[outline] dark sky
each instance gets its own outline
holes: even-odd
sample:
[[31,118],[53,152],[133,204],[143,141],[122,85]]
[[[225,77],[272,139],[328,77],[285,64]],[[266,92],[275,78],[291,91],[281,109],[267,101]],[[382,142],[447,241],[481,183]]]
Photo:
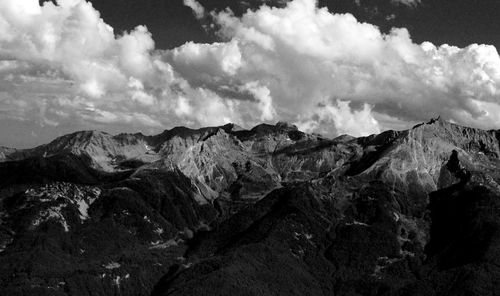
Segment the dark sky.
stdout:
[[[429,41],[437,45],[445,43],[462,47],[474,43],[492,44],[498,48],[500,44],[500,0],[422,0],[418,6],[410,7],[387,0],[359,0],[359,7],[354,0],[319,0],[320,6],[327,6],[331,12],[348,12],[353,14],[361,21],[368,22],[376,25],[386,32],[392,27],[404,27],[409,30],[413,40],[418,43]],[[172,48],[182,44],[187,41],[206,42],[214,41],[215,37],[204,31],[199,23],[194,17],[190,9],[184,6],[181,0],[92,0],[93,5],[100,11],[104,20],[115,28],[118,32],[131,29],[137,25],[145,24],[153,34],[157,48]],[[229,7],[239,15],[248,8],[242,1],[228,0],[200,0],[199,2],[209,11],[215,9],[219,10]],[[253,7],[258,7],[265,0],[246,0]],[[265,1],[272,4],[274,1]],[[275,0],[276,3],[282,2]]]
[[[364,10],[353,6],[351,1],[339,1],[323,0],[322,5],[326,3],[331,10],[351,12],[360,20],[369,22],[379,26],[385,31],[391,27],[404,27],[408,28],[414,40],[418,43],[429,41],[437,45],[445,43],[462,47],[474,43],[480,43],[491,44],[496,46],[500,45],[500,0],[424,0],[415,8],[391,5],[391,1],[384,1],[386,5],[380,5],[380,1],[367,0],[363,1],[369,8]],[[379,14],[370,15],[370,7],[374,7],[377,2]],[[385,17],[393,13],[397,16],[393,21],[386,21]]]

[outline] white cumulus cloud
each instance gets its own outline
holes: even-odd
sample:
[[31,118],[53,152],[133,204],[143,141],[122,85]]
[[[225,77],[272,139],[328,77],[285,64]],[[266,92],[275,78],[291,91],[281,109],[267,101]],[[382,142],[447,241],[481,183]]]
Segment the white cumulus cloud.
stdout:
[[[496,105],[500,103],[498,87],[500,83],[500,58],[494,46],[473,44],[465,48],[446,45],[436,46],[428,42],[416,44],[412,41],[409,32],[403,28],[395,28],[388,34],[381,33],[378,27],[365,23],[360,23],[351,14],[336,14],[317,6],[317,2],[312,0],[294,0],[283,8],[262,7],[255,11],[249,11],[241,17],[236,17],[229,11],[211,14],[221,28],[220,32],[228,41],[225,45],[238,43],[242,64],[230,79],[218,79],[219,84],[258,82],[269,89],[273,107],[278,117],[300,123],[315,122],[307,125],[320,130],[328,130],[332,133],[346,132],[358,135],[393,127],[401,127],[400,122],[414,122],[423,121],[437,114],[460,123],[487,128],[493,127],[498,120],[498,115],[488,112],[483,102]],[[368,119],[357,124],[347,124],[351,119],[362,116]],[[204,80],[205,85],[211,85],[211,80]],[[330,121],[324,119],[330,117]]]

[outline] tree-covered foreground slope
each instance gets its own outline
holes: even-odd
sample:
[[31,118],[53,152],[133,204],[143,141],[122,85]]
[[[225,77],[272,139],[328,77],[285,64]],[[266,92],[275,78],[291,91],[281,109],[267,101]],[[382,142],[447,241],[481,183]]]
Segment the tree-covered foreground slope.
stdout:
[[79,132],[61,137],[48,144],[26,150],[0,148],[0,261],[0,295],[495,295],[500,289],[500,132],[466,128],[437,119],[405,131],[390,131],[362,138],[342,137],[329,139],[301,132],[290,124],[260,125],[248,131],[232,124],[195,130],[179,127],[155,136],[136,134],[111,135],[100,132]]

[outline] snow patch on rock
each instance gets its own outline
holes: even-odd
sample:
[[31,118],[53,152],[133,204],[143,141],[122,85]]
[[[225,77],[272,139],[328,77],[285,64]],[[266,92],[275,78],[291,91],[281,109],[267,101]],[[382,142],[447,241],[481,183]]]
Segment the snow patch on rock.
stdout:
[[109,263],[105,265],[104,264],[104,268],[105,268],[109,270],[111,270],[116,269],[121,267],[121,265],[119,263],[115,262],[111,262]]
[[166,249],[174,246],[178,246],[178,242],[179,243],[176,239],[171,239],[165,242],[160,241],[152,242],[151,244],[152,246],[148,248],[150,249]]
[[61,204],[63,205],[54,206],[44,210],[40,211],[37,217],[32,223],[32,230],[35,229],[41,224],[51,219],[56,220],[63,226],[65,232],[69,232],[69,226],[63,214],[62,213],[62,209],[66,207],[66,205]]
[[70,228],[63,213],[63,208],[66,211],[73,209],[77,210],[81,222],[89,218],[88,212],[90,205],[98,199],[101,194],[101,189],[91,186],[85,186],[62,182],[54,182],[31,188],[25,190],[26,202],[21,208],[28,208],[41,207],[32,222],[31,229],[34,229],[43,223],[51,219],[59,221],[67,233]]
[[354,220],[353,222],[349,222],[344,225],[350,226],[355,225],[368,227],[371,226],[367,224],[359,221]]
[[7,246],[13,242],[13,238],[9,238],[9,239],[2,241],[0,241],[0,253],[4,252],[6,250]]
[[126,279],[129,279],[130,278],[130,274],[127,273],[126,275],[122,277],[123,276],[117,275],[113,280],[113,285],[118,286],[116,287],[120,288],[121,282]]

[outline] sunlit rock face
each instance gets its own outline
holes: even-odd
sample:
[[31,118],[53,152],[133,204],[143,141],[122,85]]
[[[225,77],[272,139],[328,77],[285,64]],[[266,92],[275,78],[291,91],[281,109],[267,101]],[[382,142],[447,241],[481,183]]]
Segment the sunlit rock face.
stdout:
[[499,132],[462,127],[437,118],[406,131],[389,131],[357,139],[346,135],[333,139],[301,132],[293,125],[281,122],[275,125],[261,124],[247,131],[233,124],[197,129],[177,127],[157,135],[128,134],[112,135],[95,131],[78,132],[58,138],[48,144],[25,150],[0,148],[0,286],[7,295],[204,295],[388,295],[445,295],[449,289],[455,295],[484,295],[484,291],[499,288],[486,279],[500,276],[496,266],[499,227],[496,201],[500,195]]
[[6,160],[18,160],[33,157],[48,157],[64,153],[68,153],[76,155],[84,155],[90,158],[92,167],[101,170],[109,172],[122,169],[125,166],[129,165],[125,160],[133,160],[137,162],[149,162],[158,159],[156,153],[150,145],[150,140],[142,134],[122,134],[114,136],[104,132],[94,131],[81,131],[58,138],[48,144],[31,149],[13,151],[3,157]]
[[418,125],[409,130],[398,132],[390,131],[360,140],[364,149],[363,155],[356,165],[352,166],[348,174],[355,175],[359,174],[372,178],[378,178],[391,185],[393,189],[399,190],[421,202],[420,212],[424,210],[427,203],[427,195],[431,192],[441,188],[450,186],[458,180],[445,168],[445,166],[453,150],[457,151],[461,164],[470,171],[491,171],[498,166],[499,148],[496,131],[487,131],[464,127],[444,121],[438,118],[427,123]]

